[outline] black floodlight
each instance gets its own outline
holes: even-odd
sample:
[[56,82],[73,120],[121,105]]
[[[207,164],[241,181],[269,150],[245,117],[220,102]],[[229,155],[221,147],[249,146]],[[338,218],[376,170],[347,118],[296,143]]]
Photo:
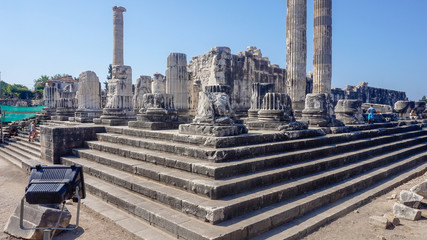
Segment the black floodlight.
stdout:
[[25,198],[28,203],[33,204],[59,204],[69,199],[73,199],[73,201],[77,202],[76,191],[82,200],[86,196],[84,183],[82,166],[77,165],[65,166],[61,165],[57,166],[45,166],[37,165],[31,168],[29,184],[26,188]]

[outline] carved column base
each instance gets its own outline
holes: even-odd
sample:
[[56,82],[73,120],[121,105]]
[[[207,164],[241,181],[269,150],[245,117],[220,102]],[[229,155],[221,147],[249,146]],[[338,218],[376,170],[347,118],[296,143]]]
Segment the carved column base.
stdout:
[[183,124],[179,125],[179,134],[199,135],[216,137],[220,137],[233,136],[247,133],[248,131],[247,127],[246,126],[242,124],[226,125],[219,125],[201,124],[197,124],[194,123],[190,124]]
[[178,120],[177,112],[173,109],[153,108],[148,108],[145,113],[137,115],[137,121],[130,121],[127,125],[131,128],[138,128],[155,130],[178,129],[179,124],[183,123]]
[[96,124],[102,124],[112,126],[123,126],[127,125],[129,121],[133,121],[136,120],[136,117],[131,109],[121,109],[105,108],[104,107],[102,116],[99,118],[94,118],[93,121]]
[[56,113],[56,115],[51,117],[52,120],[61,121],[68,121],[70,117],[74,117],[74,116],[76,109],[72,108],[57,108]]
[[102,110],[94,110],[82,109],[78,109],[75,113],[74,121],[76,122],[85,123],[92,123],[94,118],[98,118],[101,116],[102,112]]

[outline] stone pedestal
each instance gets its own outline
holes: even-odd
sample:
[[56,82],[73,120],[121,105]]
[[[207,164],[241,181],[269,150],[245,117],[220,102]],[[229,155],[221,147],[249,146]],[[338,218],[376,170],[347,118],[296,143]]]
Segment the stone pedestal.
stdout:
[[196,116],[191,124],[181,124],[179,127],[179,132],[183,134],[212,136],[217,137],[232,136],[247,133],[247,128],[242,124],[236,124],[233,118],[233,112],[230,104],[228,92],[230,91],[229,86],[223,85],[210,85],[205,87],[205,91],[199,93],[199,98]]
[[409,115],[413,108],[414,110],[415,106],[415,102],[413,101],[398,101],[394,104],[394,108],[400,119],[409,119]]
[[258,121],[279,122],[290,122],[295,120],[293,115],[292,104],[291,100],[288,94],[280,93],[268,93],[264,96],[263,103],[261,108],[258,112]]
[[137,115],[137,121],[130,121],[128,126],[134,128],[141,128],[154,130],[169,129],[177,129],[181,122],[179,122],[177,112],[174,107],[173,97],[171,94],[161,93],[148,93],[143,95],[143,105],[140,110],[140,114]]
[[174,105],[177,110],[181,110],[188,111],[189,107],[188,78],[186,54],[182,53],[170,53],[167,59],[166,80],[166,93],[173,95],[174,101]]
[[249,110],[248,111],[248,115],[249,119],[253,120],[257,120],[258,118],[258,112],[261,108],[265,94],[266,94],[273,91],[274,89],[274,84],[266,83],[253,83],[252,85],[251,106]]
[[108,88],[107,103],[104,109],[101,117],[93,120],[96,124],[119,125],[127,125],[129,121],[136,120],[136,116],[134,114],[132,103],[132,71],[130,66],[112,65],[112,78],[108,82]]
[[286,33],[286,43],[287,55],[286,59],[287,81],[287,92],[292,100],[292,107],[299,118],[301,116],[301,112],[304,108],[306,85],[306,66],[307,44],[306,34],[307,16],[307,0],[287,0],[287,10]]
[[338,101],[337,105],[335,107],[335,111],[336,119],[341,121],[346,125],[363,124],[364,120],[361,107],[362,103],[361,101],[353,99],[343,99]]
[[333,115],[333,106],[330,95],[325,93],[318,93],[316,94],[307,94],[305,102],[305,108],[302,112],[302,121],[308,122],[312,126],[325,127],[338,126],[342,126],[343,124],[335,119]]

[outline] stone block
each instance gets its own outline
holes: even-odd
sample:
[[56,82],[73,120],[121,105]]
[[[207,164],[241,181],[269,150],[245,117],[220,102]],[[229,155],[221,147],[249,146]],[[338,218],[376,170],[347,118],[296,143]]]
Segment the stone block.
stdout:
[[411,188],[410,191],[415,193],[425,198],[427,198],[427,180],[425,180],[425,181]]
[[382,216],[370,216],[369,219],[369,223],[374,226],[380,227],[381,228],[386,229],[392,226],[392,223],[386,218]]
[[405,205],[412,208],[419,208],[420,204],[423,199],[423,197],[413,192],[405,190],[402,190],[400,193],[400,202]]
[[391,213],[387,213],[382,216],[385,218],[395,226],[398,226],[400,223],[400,219],[395,216]]
[[182,124],[179,126],[179,130],[180,134],[201,135],[206,136],[221,137],[238,135],[247,133],[247,127],[241,124],[227,125],[221,125],[215,126],[217,125],[197,124]]
[[[45,207],[45,206],[29,204],[24,201],[24,227],[31,228],[39,227],[42,228],[51,228],[55,227],[59,216],[61,212],[58,205],[50,207]],[[43,239],[43,230],[22,230],[20,227],[20,210],[21,206],[19,203],[14,212],[11,216],[6,224],[4,231],[9,234],[16,237],[26,239]],[[65,228],[70,224],[71,214],[65,207],[59,225],[60,228]],[[62,231],[58,230],[57,229],[56,234],[58,234]]]
[[393,213],[396,217],[400,218],[414,221],[420,219],[421,217],[421,211],[416,209],[411,208],[399,203],[395,203],[393,207]]

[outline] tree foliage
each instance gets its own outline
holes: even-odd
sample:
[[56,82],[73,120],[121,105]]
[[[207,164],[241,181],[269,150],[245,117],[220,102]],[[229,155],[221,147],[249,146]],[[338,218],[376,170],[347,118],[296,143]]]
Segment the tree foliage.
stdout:
[[425,102],[427,103],[427,97],[425,95],[419,100]]
[[9,84],[5,82],[2,81],[1,84],[1,95],[2,97],[11,98],[30,99],[32,99],[34,97],[34,93],[25,86],[20,84]]

